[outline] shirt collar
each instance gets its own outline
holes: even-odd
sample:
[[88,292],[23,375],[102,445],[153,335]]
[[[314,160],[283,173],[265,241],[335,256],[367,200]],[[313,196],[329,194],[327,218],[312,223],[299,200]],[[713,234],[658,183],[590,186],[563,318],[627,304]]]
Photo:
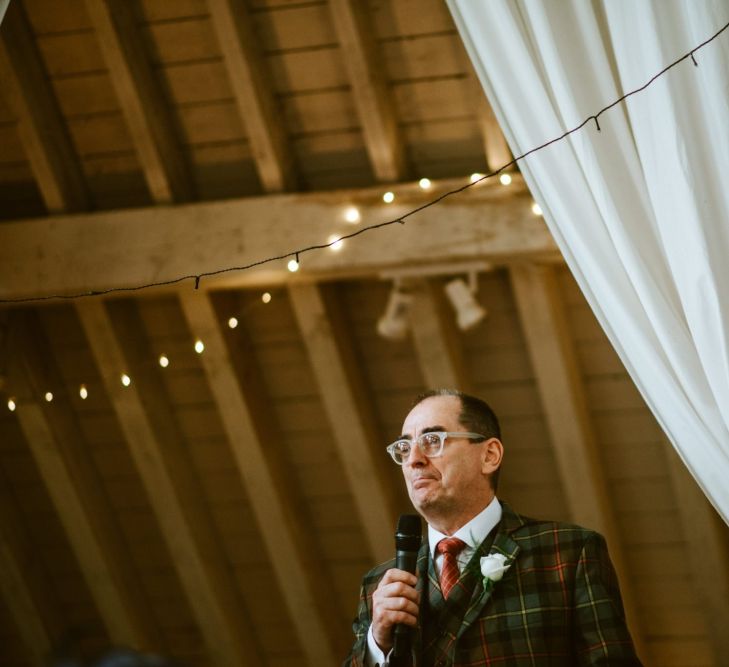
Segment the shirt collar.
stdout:
[[[486,538],[499,522],[502,516],[502,509],[501,505],[495,496],[490,503],[477,515],[454,533],[451,537],[456,537],[462,540],[471,549],[476,549]],[[431,558],[433,557],[437,543],[442,539],[449,537],[428,524],[428,539]]]

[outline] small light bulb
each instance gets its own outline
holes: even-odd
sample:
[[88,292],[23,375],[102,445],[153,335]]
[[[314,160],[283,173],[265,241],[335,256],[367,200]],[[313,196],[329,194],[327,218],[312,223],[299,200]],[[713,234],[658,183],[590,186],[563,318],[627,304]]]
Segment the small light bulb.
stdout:
[[298,271],[299,267],[299,263],[294,259],[293,259],[288,262],[287,267],[290,272],[294,272]]
[[203,342],[199,339],[195,342],[194,347],[195,351],[199,354],[200,354],[204,351],[205,347]]
[[352,223],[358,223],[361,219],[361,215],[359,211],[356,207],[353,206],[346,209],[344,216],[346,221]]
[[131,383],[131,378],[125,373],[121,375],[121,382],[123,386],[128,387],[129,387]]
[[426,190],[430,188],[432,184],[429,178],[421,178],[419,181],[419,187],[424,190]]
[[382,198],[385,203],[391,203],[394,201],[395,197],[394,193],[390,191],[384,193]]
[[170,362],[169,363],[169,359],[165,354],[161,354],[159,358],[159,365],[164,368],[168,367]]
[[52,401],[54,397],[52,392],[49,391],[45,393],[45,399],[47,402],[51,402]]
[[230,317],[228,321],[228,324],[229,328],[234,329],[238,326],[238,319],[235,317]]
[[261,297],[262,303],[267,304],[271,302],[272,296],[269,292],[264,292]]
[[9,410],[11,411],[15,411],[17,406],[16,407],[16,402],[14,398],[12,398],[12,397],[8,399],[7,404]]
[[512,180],[512,178],[510,174],[506,173],[500,175],[499,180],[502,185],[506,186],[511,184]]
[[533,202],[531,208],[532,211],[535,215],[540,216],[544,213],[543,212],[540,206],[535,202]]
[[88,392],[87,388],[85,384],[81,384],[79,390],[79,394],[81,398],[81,399],[85,400],[88,396]]
[[337,236],[330,236],[328,240],[329,246],[332,251],[339,251],[343,247],[344,241]]
[[471,183],[475,183],[481,179],[482,177],[483,179],[484,174],[476,172],[473,172],[470,177],[470,181]]

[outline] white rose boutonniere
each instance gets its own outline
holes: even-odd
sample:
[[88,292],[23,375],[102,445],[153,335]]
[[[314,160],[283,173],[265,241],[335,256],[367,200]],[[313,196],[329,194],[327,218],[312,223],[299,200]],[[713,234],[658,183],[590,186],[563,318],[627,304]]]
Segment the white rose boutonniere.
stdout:
[[482,575],[484,579],[484,588],[487,592],[492,588],[495,582],[500,581],[505,573],[510,568],[511,563],[505,555],[498,553],[494,553],[480,559],[480,566]]

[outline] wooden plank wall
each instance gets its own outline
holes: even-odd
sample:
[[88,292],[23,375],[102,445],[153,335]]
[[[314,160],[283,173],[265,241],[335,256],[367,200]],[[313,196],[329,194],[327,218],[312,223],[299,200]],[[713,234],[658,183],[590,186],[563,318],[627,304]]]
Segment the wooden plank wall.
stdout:
[[[309,190],[367,186],[375,182],[358,111],[329,5],[325,2],[271,2],[250,2],[249,12],[265,79],[269,85],[296,168],[299,189]],[[405,147],[405,164],[399,178],[442,177],[487,170],[471,68],[446,6],[437,0],[409,0],[396,3],[367,2],[366,22],[387,96],[392,100],[399,139]],[[140,36],[140,62],[149,67],[183,161],[192,174],[192,194],[202,200],[261,194],[262,190],[247,130],[238,108],[207,2],[203,0],[170,3],[159,0],[141,0],[129,7]],[[69,0],[61,5],[50,0],[28,0],[24,3],[42,65],[82,170],[94,209],[142,206],[154,201],[145,182],[143,163],[115,89],[104,54],[84,0]],[[18,119],[0,100],[0,183],[16,183],[4,201],[22,198],[18,209],[7,209],[4,215],[40,215],[28,163],[17,133]]]
[[[644,628],[650,663],[664,665],[712,665],[709,631],[692,575],[684,567],[689,553],[667,461],[669,453],[653,418],[637,394],[565,268],[556,272],[606,477]],[[264,370],[259,390],[279,437],[263,445],[276,449],[290,467],[301,502],[296,517],[310,534],[335,593],[332,602],[342,646],[347,644],[361,574],[373,564],[335,440],[287,288],[270,288],[271,303],[261,301],[262,290],[235,290],[212,295],[222,327],[235,316],[239,327],[228,331],[240,350]],[[145,369],[159,378],[200,488],[194,502],[204,508],[269,665],[301,664],[302,648],[295,638],[283,647],[279,637],[291,635],[291,619],[268,556],[260,546],[261,534],[235,461],[191,333],[176,295],[137,297],[107,303],[125,349],[139,348]],[[66,304],[37,309],[48,349],[37,352],[56,360],[61,384],[51,389],[78,421],[80,433],[131,556],[131,564],[159,631],[159,648],[195,664],[205,664],[208,655],[198,623],[145,490],[74,308]],[[494,406],[503,424],[506,455],[499,495],[525,514],[571,519],[507,270],[497,269],[479,276],[478,299],[488,312],[487,319],[470,331],[458,334],[457,343],[467,362],[467,380]],[[409,511],[400,471],[388,458],[383,449],[398,433],[413,396],[426,387],[411,336],[402,341],[386,341],[375,332],[392,284],[389,280],[366,279],[319,286],[329,304],[336,304],[342,345],[358,366],[374,411],[374,458],[385,485],[393,491],[393,511]],[[69,642],[87,654],[111,641],[14,413],[1,411],[0,471],[8,482],[13,509],[48,581],[54,602],[47,609],[60,626],[52,640]],[[446,277],[430,279],[437,294]],[[83,382],[90,395],[83,401],[77,392]],[[162,369],[157,359],[167,355],[170,365]],[[139,314],[131,320],[124,315],[131,306]],[[42,401],[42,397],[25,395],[19,401]],[[20,641],[10,630],[8,648]]]

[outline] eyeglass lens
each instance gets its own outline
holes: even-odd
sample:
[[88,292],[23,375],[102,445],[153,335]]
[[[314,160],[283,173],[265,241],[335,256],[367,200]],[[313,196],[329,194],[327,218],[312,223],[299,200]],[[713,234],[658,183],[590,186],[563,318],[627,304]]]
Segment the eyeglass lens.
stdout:
[[403,463],[409,456],[413,446],[419,446],[423,454],[428,457],[436,455],[440,452],[442,445],[442,436],[437,433],[434,432],[430,433],[421,434],[414,443],[407,440],[398,441],[394,449],[395,458],[398,463]]

